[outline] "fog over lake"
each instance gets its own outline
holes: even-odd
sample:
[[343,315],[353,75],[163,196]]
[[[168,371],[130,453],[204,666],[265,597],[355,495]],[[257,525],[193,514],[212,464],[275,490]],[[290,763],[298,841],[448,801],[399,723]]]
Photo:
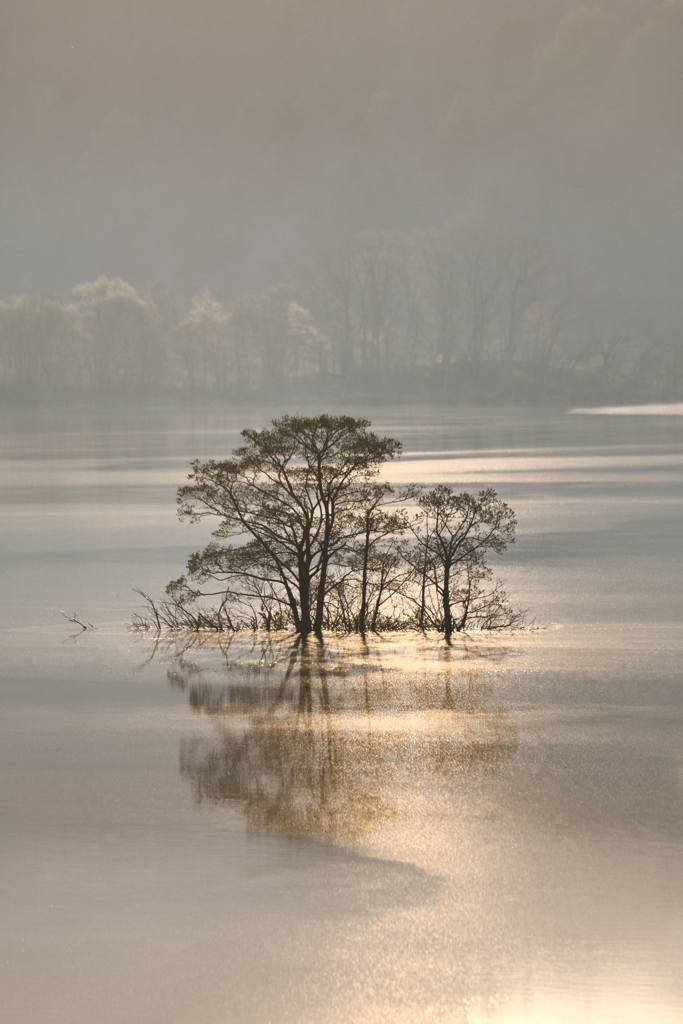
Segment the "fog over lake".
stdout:
[[[683,1020],[683,147],[683,0],[148,0],[2,0],[0,45],[0,1024],[664,1024]],[[212,548],[212,518],[189,522],[215,498],[243,503]],[[154,603],[187,632],[152,629]],[[206,463],[231,457],[244,429],[254,430],[229,471]],[[290,443],[301,461],[263,465]]]
[[[674,1022],[683,1016],[683,700],[680,656],[683,613],[683,418],[680,405],[618,409],[383,407],[371,414],[374,429],[403,441],[405,453],[382,474],[393,483],[445,483],[474,492],[491,485],[518,515],[517,542],[491,563],[516,604],[530,609],[534,630],[455,637],[450,647],[434,633],[332,638],[294,651],[286,637],[168,640],[132,633],[125,624],[140,603],[133,586],[157,596],[209,536],[210,526],[177,522],[174,497],[194,458],[228,456],[244,426],[260,427],[287,409],[217,407],[2,410],[0,551],[3,681],[0,689],[1,1017],[12,1024],[226,1024],[376,1022]],[[62,610],[96,627],[79,635]]]

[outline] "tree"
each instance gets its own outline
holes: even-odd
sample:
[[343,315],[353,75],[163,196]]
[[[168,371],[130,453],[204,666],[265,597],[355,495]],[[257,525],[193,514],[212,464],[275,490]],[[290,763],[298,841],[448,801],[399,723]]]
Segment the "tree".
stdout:
[[511,365],[517,356],[517,344],[521,319],[537,297],[541,277],[548,260],[548,254],[540,243],[533,239],[521,239],[507,247],[503,257],[503,269],[504,295],[502,306],[501,326],[504,339],[504,356]]
[[77,298],[82,320],[92,339],[94,385],[101,392],[145,395],[160,390],[165,374],[165,349],[160,329],[159,314],[154,303],[140,296],[133,286],[119,279],[110,280],[103,276],[93,282],[76,286],[72,292]]
[[376,631],[381,608],[385,602],[409,582],[410,568],[402,554],[400,537],[409,528],[405,510],[392,507],[394,490],[387,483],[375,483],[366,488],[362,507],[357,512],[357,541],[350,548],[347,566],[350,572],[342,572],[337,592],[343,612],[343,620],[363,635],[370,629]]
[[[371,433],[368,419],[326,415],[294,416],[273,420],[270,429],[242,431],[245,444],[224,461],[194,461],[188,484],[178,491],[179,517],[196,522],[210,516],[220,520],[209,545],[189,557],[186,574],[167,586],[167,599],[158,605],[140,590],[148,605],[147,616],[136,616],[133,624],[142,629],[234,631],[244,626],[268,631],[292,627],[302,638],[327,628],[364,634],[382,629],[433,628],[448,638],[472,625],[488,630],[520,626],[525,616],[512,609],[500,584],[494,581],[485,556],[491,551],[501,553],[514,539],[516,520],[513,511],[488,488],[475,497],[442,485],[426,490],[413,484],[397,495],[388,483],[376,480],[381,464],[401,454],[400,442]],[[219,599],[213,607],[206,607],[205,598]]]
[[421,300],[411,265],[412,241],[410,237],[395,232],[362,232],[343,245],[322,252],[315,272],[308,275],[307,287],[317,314],[326,321],[328,333],[333,343],[334,366],[339,372],[345,387],[355,370],[361,369],[365,375],[372,373],[376,382],[383,381],[414,360],[418,345],[422,319]]
[[193,396],[198,392],[208,394],[214,391],[225,395],[233,361],[233,349],[229,329],[229,318],[224,308],[212,298],[208,290],[194,299],[189,317],[177,326],[176,334],[190,392]]
[[327,374],[327,358],[329,350],[329,341],[318,329],[310,311],[292,299],[287,307],[287,316],[294,364],[293,371],[294,378],[318,376],[323,380]]
[[350,243],[324,251],[320,256],[316,272],[308,275],[307,288],[320,315],[326,320],[332,343],[333,372],[339,372],[345,388],[354,370],[354,353],[356,286],[353,249]]
[[398,339],[407,290],[406,286],[408,246],[406,237],[397,233],[375,232],[363,232],[354,239],[354,262],[358,299],[358,325],[361,348],[362,369],[386,375],[400,359],[396,359],[395,345]]
[[461,296],[461,287],[459,275],[459,254],[453,233],[439,234],[432,233],[425,238],[423,252],[424,264],[429,295],[435,320],[436,338],[435,364],[440,368],[444,387],[448,387],[451,367],[456,351],[458,315]]
[[73,304],[65,304],[56,296],[15,296],[0,302],[0,389],[5,395],[44,401],[45,397],[60,398],[88,389],[88,340]]
[[[221,584],[223,595],[243,600],[265,586],[268,598],[287,609],[297,634],[321,633],[325,617],[325,603],[332,583],[331,568],[365,532],[365,519],[357,513],[374,499],[373,479],[382,463],[401,453],[400,442],[370,432],[368,419],[323,415],[315,417],[289,416],[273,421],[270,429],[242,431],[244,446],[235,450],[230,460],[194,462],[189,484],[179,489],[179,517],[193,521],[215,516],[221,521],[213,536],[233,544],[213,543],[190,559],[187,570],[192,581],[202,583],[213,579]],[[184,577],[170,585],[175,595],[194,594]]]
[[404,525],[400,513],[391,515],[380,508],[381,498],[379,494],[366,507],[362,515],[363,521],[363,531],[358,551],[361,568],[360,595],[360,605],[358,619],[358,631],[365,634],[368,624],[368,616],[371,607],[370,594],[371,581],[373,574],[379,577],[371,620],[371,628],[375,629],[385,585],[387,569],[398,568],[396,555],[392,541]]
[[[298,338],[292,338],[289,312],[293,297],[292,289],[286,285],[279,285],[269,289],[260,296],[246,296],[233,304],[230,321],[235,341],[235,349],[243,361],[257,357],[262,388],[265,395],[271,398],[281,390],[290,368],[296,372]],[[245,376],[245,366],[239,368],[241,378]]]
[[425,493],[415,490],[410,492],[420,508],[411,526],[417,543],[412,560],[417,572],[419,603],[418,624],[424,627],[428,613],[428,591],[430,587],[436,598],[431,620],[442,630],[448,640],[454,632],[462,632],[470,619],[487,622],[486,628],[517,625],[521,617],[507,605],[504,593],[498,584],[487,592],[484,585],[491,579],[491,571],[485,562],[485,554],[489,551],[500,553],[514,540],[516,517],[508,505],[499,499],[492,488],[480,491],[476,497],[466,492],[457,493],[449,486],[440,485]]
[[462,284],[464,297],[470,320],[470,336],[467,353],[469,360],[478,365],[486,354],[490,327],[495,314],[501,279],[501,270],[499,257],[490,240],[484,232],[474,230],[461,246],[462,266]]

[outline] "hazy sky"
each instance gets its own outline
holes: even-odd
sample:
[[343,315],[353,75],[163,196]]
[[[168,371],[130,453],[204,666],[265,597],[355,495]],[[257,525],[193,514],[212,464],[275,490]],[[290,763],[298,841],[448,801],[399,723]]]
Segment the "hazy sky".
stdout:
[[188,297],[207,286],[223,300],[288,279],[324,245],[366,229],[399,230],[477,222],[550,238],[645,298],[676,305],[683,245],[683,0],[607,0],[598,8],[576,6],[567,0],[123,0],[6,0],[3,6],[1,80],[0,295],[32,290],[63,290],[102,274],[122,277],[140,286],[158,281]]

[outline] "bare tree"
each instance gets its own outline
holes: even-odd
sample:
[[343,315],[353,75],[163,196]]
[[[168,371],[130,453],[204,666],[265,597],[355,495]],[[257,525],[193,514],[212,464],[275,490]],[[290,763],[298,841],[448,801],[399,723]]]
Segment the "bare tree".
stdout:
[[462,295],[459,272],[460,255],[453,233],[442,234],[432,233],[425,236],[423,244],[423,256],[428,294],[435,319],[436,341],[435,361],[437,366],[442,367],[444,387],[448,385],[451,365],[455,357],[458,334],[458,318]]
[[374,484],[364,496],[363,508],[358,513],[358,540],[350,552],[349,564],[356,572],[358,587],[358,609],[354,626],[363,635],[369,628],[375,631],[382,606],[397,589],[401,589],[408,579],[405,562],[399,551],[399,539],[408,527],[408,521],[404,510],[393,507],[394,490],[386,484]]
[[343,382],[348,382],[354,367],[356,284],[352,246],[348,243],[327,250],[321,254],[314,272],[309,274],[306,281],[306,288],[310,292],[313,305],[328,325],[332,342],[333,370],[341,375]]
[[547,265],[548,253],[539,241],[534,239],[522,239],[508,246],[503,255],[502,266],[502,282],[501,319],[504,341],[504,354],[509,364],[515,361],[517,354],[521,322],[524,314],[537,299],[544,270]]
[[273,423],[272,429],[242,431],[245,445],[235,450],[230,461],[194,462],[189,484],[178,491],[179,517],[197,521],[209,515],[221,521],[213,536],[224,540],[238,540],[238,546],[213,544],[190,559],[187,572],[193,580],[218,579],[231,582],[245,578],[264,580],[288,609],[296,631],[305,635],[322,629],[331,568],[364,529],[358,515],[381,464],[401,452],[399,442],[370,433],[368,420],[325,415],[316,417],[287,416]]
[[400,341],[405,298],[405,279],[408,250],[406,237],[393,233],[367,232],[356,237],[354,249],[354,264],[358,297],[358,330],[361,348],[361,367],[385,374],[400,361],[400,354],[397,350]]
[[465,303],[468,309],[470,334],[467,352],[470,361],[479,364],[486,352],[490,327],[495,315],[502,273],[498,254],[487,235],[482,232],[476,232],[469,235],[461,245],[462,269],[461,279]]
[[474,609],[486,603],[489,596],[483,586],[492,576],[483,557],[490,551],[501,553],[514,540],[516,518],[509,506],[498,498],[492,488],[481,491],[476,497],[466,492],[456,493],[448,486],[440,485],[427,492],[413,491],[419,510],[411,526],[417,545],[417,557],[412,558],[421,573],[418,578],[419,598],[419,624],[424,625],[428,612],[429,588],[436,597],[435,611],[437,616],[435,623],[449,640],[454,631],[463,631]]

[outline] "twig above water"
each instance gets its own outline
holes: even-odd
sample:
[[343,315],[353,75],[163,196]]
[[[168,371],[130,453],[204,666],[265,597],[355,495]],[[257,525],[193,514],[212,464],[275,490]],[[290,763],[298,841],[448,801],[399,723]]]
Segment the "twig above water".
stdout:
[[71,623],[80,627],[80,632],[71,635],[67,638],[75,641],[82,633],[92,631],[97,628],[92,623],[83,621],[78,618],[79,612],[75,611],[71,615],[62,611],[61,612],[62,616],[66,618]]

